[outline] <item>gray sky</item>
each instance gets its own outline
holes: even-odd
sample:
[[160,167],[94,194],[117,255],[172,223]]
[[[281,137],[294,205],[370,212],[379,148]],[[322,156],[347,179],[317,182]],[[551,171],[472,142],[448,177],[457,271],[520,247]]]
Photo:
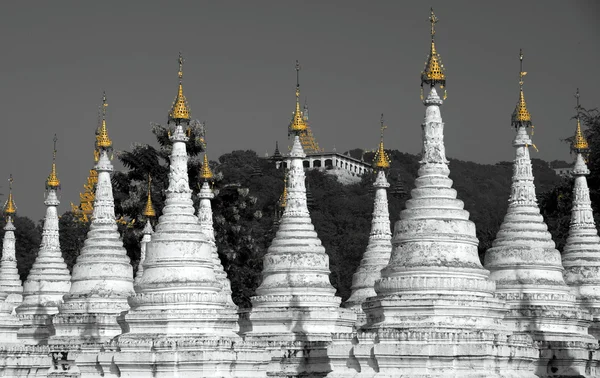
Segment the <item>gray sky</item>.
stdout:
[[[272,150],[277,139],[283,147],[287,144],[287,126],[293,109],[295,80],[294,61],[300,59],[302,98],[308,96],[311,126],[319,144],[326,149],[374,148],[378,142],[380,113],[386,113],[386,146],[410,153],[420,152],[420,125],[425,111],[419,99],[419,78],[429,46],[429,5],[433,6],[438,18],[436,40],[448,77],[448,98],[443,108],[447,156],[486,163],[512,159],[510,116],[518,98],[518,51],[524,49],[525,96],[536,127],[533,139],[540,151],[531,155],[547,160],[569,159],[568,146],[559,141],[573,132],[574,90],[579,86],[583,107],[600,106],[599,44],[600,26],[597,22],[600,10],[595,1],[431,1],[262,1],[139,1],[65,2],[16,1],[4,3],[0,18],[0,39],[3,57],[0,61],[0,105],[3,117],[3,145],[0,149],[0,179],[14,173],[15,200],[21,214],[37,220],[44,216],[43,189],[50,168],[53,133],[59,134],[58,173],[62,182],[61,213],[76,201],[92,165],[94,134],[102,90],[107,90],[109,133],[117,150],[129,149],[133,142],[153,142],[149,122],[165,123],[168,110],[176,93],[178,51],[186,58],[184,88],[194,118],[206,121],[210,159],[236,149],[253,149],[261,155]],[[7,181],[0,181],[0,191],[7,193]]]

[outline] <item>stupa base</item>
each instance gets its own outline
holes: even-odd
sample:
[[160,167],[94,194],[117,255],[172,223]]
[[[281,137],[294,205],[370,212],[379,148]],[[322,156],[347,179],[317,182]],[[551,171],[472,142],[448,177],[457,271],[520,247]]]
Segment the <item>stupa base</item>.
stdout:
[[178,309],[150,311],[140,311],[132,310],[125,317],[127,323],[129,328],[129,333],[125,337],[134,337],[148,335],[161,335],[166,337],[189,336],[193,336],[200,337],[217,335],[223,337],[237,338],[238,324],[238,318],[237,313],[234,308],[226,307],[228,308],[212,308],[204,309],[200,308],[192,309]]
[[112,314],[108,313],[94,314],[65,314],[61,313],[54,316],[52,321],[55,329],[55,334],[49,338],[48,344],[53,346],[53,349],[58,350],[63,346],[67,349],[74,345],[91,344],[102,344],[108,342],[122,333],[127,332],[128,328],[124,320],[123,314]]
[[[0,376],[5,377],[48,377],[48,372],[52,365],[52,360],[47,346],[30,346],[32,345],[8,346],[3,344],[0,348]],[[0,341],[2,339],[0,334]]]
[[17,338],[18,331],[22,325],[18,318],[12,313],[13,309],[13,304],[5,302],[0,302],[0,339],[3,345],[18,344],[20,343]]
[[598,348],[598,344],[581,341],[563,341],[568,337],[563,336],[560,340],[548,340],[548,338],[556,337],[557,335],[534,334],[534,343],[539,351],[539,358],[536,363],[535,368],[536,377],[559,377],[563,378],[572,377],[598,377],[600,373],[598,356],[595,352]]
[[301,341],[306,342],[330,341],[332,333],[352,332],[356,319],[356,315],[354,311],[347,309],[331,307],[260,307],[240,312],[240,332],[249,340],[266,340],[278,342],[288,342]]
[[49,337],[54,334],[54,327],[52,321],[52,315],[43,313],[39,314],[35,314],[19,313],[18,316],[23,325],[18,332],[18,338],[22,343],[30,345],[47,345]]
[[164,378],[176,376],[182,378],[205,377],[257,378],[266,377],[266,368],[270,358],[267,343],[253,342],[244,342],[239,339],[234,339],[218,337],[170,337],[160,336],[145,338],[121,337],[110,344],[105,351],[99,353],[97,357],[100,365],[107,371],[117,368],[122,378],[136,378],[149,377]]
[[482,296],[463,294],[449,294],[409,293],[411,294],[395,295],[369,298],[363,305],[367,320],[361,331],[376,331],[382,328],[393,329],[401,329],[405,330],[422,328],[429,329],[447,329],[451,331],[455,329],[468,329],[473,331],[506,330],[502,322],[506,310],[503,302],[492,296]]
[[334,336],[334,341],[328,349],[328,354],[335,369],[327,378],[345,378],[450,377],[536,377],[532,364],[537,359],[538,351],[533,347],[531,338],[526,335],[512,335],[487,331],[419,329],[383,329],[373,332],[360,332],[355,335],[350,334]]

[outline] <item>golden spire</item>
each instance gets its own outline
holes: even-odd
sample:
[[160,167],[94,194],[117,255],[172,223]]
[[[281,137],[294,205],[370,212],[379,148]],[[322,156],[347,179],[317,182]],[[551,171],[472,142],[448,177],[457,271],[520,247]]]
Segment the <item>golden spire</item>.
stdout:
[[284,178],[284,188],[282,193],[279,199],[279,205],[281,208],[285,208],[287,203],[287,173],[286,171]]
[[71,210],[78,218],[80,220],[87,223],[93,212],[93,207],[95,199],[95,191],[96,185],[98,181],[98,174],[96,170],[92,169],[89,173],[86,184],[84,184],[84,192],[80,194],[80,205],[78,206],[71,202]]
[[190,115],[191,113],[186,99],[183,93],[182,79],[183,77],[183,58],[180,52],[178,60],[179,64],[179,69],[178,73],[179,81],[178,92],[168,116],[168,124],[173,122],[177,125],[183,122],[189,125],[190,121]]
[[209,163],[206,152],[205,152],[203,160],[203,163],[200,170],[200,178],[203,180],[207,181],[213,179],[214,175],[210,168]]
[[296,60],[296,64],[295,68],[297,73],[297,82],[295,96],[296,94],[296,105],[292,120],[289,126],[289,132],[298,135],[305,131],[307,127],[305,119],[304,119],[300,105],[300,91],[299,76],[300,66],[298,60]]
[[391,160],[387,154],[384,149],[384,130],[388,127],[384,125],[384,121],[383,114],[381,114],[380,128],[381,130],[380,141],[378,149],[375,154],[373,162],[373,167],[380,170],[389,168],[390,166]]
[[[437,84],[440,84],[440,88],[445,88],[446,82],[445,70],[440,55],[437,53],[434,39],[435,33],[435,25],[438,21],[438,19],[435,15],[431,7],[431,13],[429,19],[431,26],[431,42],[430,51],[426,61],[424,70],[421,73],[421,97],[423,97],[423,84],[427,84],[433,87]],[[445,91],[444,100],[447,97]]]
[[519,84],[519,99],[515,109],[512,115],[511,123],[514,127],[518,128],[520,126],[529,127],[530,125],[532,128],[531,115],[527,109],[526,104],[524,97],[523,90],[523,78],[528,73],[523,71],[523,54],[521,49],[519,57],[520,61]]
[[16,212],[16,208],[13,197],[12,190],[13,179],[12,174],[11,174],[8,181],[9,181],[9,196],[4,206],[4,211],[7,217],[7,218],[11,218]]
[[102,122],[99,130],[96,137],[96,147],[99,149],[108,149],[112,147],[112,142],[108,135],[106,124],[106,109],[108,105],[106,101],[106,95],[103,91],[102,118]]
[[577,103],[576,107],[577,113],[576,118],[577,124],[576,129],[576,133],[573,142],[572,149],[579,153],[586,153],[589,149],[589,145],[582,131],[581,126],[579,115],[580,111],[579,97],[579,90],[578,87],[575,95]]
[[55,189],[60,187],[60,182],[57,176],[56,169],[56,151],[57,153],[56,147],[57,137],[55,133],[53,141],[54,141],[53,159],[51,172],[49,175],[47,179],[46,184],[47,189]]
[[309,116],[309,111],[307,103],[307,99],[305,96],[305,100],[302,112],[302,117],[305,123],[306,127],[305,131],[300,134],[300,141],[304,150],[305,154],[315,154],[325,151],[321,148],[320,148],[313,134],[311,129],[308,114]]
[[155,217],[156,215],[155,210],[152,203],[151,196],[151,177],[149,173],[148,175],[148,184],[147,197],[147,201],[144,210],[142,214],[147,217]]

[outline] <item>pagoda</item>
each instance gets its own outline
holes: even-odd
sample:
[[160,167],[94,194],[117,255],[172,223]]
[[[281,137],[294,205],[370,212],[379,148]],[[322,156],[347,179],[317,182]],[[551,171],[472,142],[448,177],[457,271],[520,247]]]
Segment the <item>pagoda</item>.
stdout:
[[[307,128],[301,113],[299,104],[300,88],[297,79],[296,90],[296,110],[288,131],[294,139],[290,155],[290,164],[283,196],[285,207],[276,234],[263,260],[262,282],[251,299],[252,309],[241,315],[240,330],[247,340],[266,340],[272,343],[272,362],[268,369],[268,374],[292,374],[300,376],[328,372],[329,366],[325,348],[331,342],[332,332],[351,332],[356,318],[353,311],[340,308],[341,298],[335,295],[336,290],[330,283],[329,259],[311,221],[307,205],[304,169],[302,159],[306,156],[299,137]],[[310,354],[310,363],[305,362]],[[300,67],[296,64],[297,74]]]
[[127,330],[123,318],[123,313],[129,310],[127,298],[133,294],[133,269],[118,230],[115,215],[113,194],[110,173],[114,170],[111,162],[112,142],[108,135],[106,123],[106,97],[104,94],[102,124],[96,137],[99,156],[95,169],[99,173],[90,228],[81,251],[73,268],[70,292],[64,296],[64,301],[59,307],[59,313],[52,319],[56,332],[48,341],[54,351],[68,354],[68,359],[76,362],[77,369],[82,375],[96,373],[98,369],[95,353],[102,348],[102,344]]
[[575,296],[564,280],[560,254],[557,250],[538,207],[529,149],[533,145],[527,130],[533,128],[530,113],[527,108],[523,91],[523,79],[526,74],[522,68],[523,56],[520,52],[519,97],[510,122],[517,132],[512,144],[516,151],[513,167],[512,183],[507,212],[491,248],[485,254],[485,267],[491,271],[490,278],[496,282],[498,297],[506,300],[509,310],[505,319],[511,330],[517,335],[531,335],[540,351],[534,372],[539,376],[583,376],[592,362],[592,350],[597,349],[597,340],[587,333],[591,318],[590,313],[577,305]]
[[211,200],[215,197],[211,186],[214,179],[214,175],[210,167],[206,151],[205,151],[199,177],[202,182],[201,188],[198,194],[200,201],[197,215],[200,222],[200,225],[211,245],[212,249],[211,255],[214,265],[214,269],[216,280],[222,284],[222,291],[226,296],[229,305],[237,310],[237,307],[233,301],[232,296],[231,284],[224,269],[218,254],[215,237],[215,231],[213,225],[213,216]]
[[579,90],[577,90],[576,96],[577,100],[576,131],[571,148],[575,155],[575,164],[571,173],[574,178],[573,200],[568,238],[562,254],[562,262],[565,269],[564,274],[565,282],[575,290],[577,302],[590,311],[593,318],[589,331],[595,338],[600,339],[600,240],[593,215],[588,185],[586,177],[590,172],[586,164],[586,159],[589,152],[589,146],[581,127],[580,117]]
[[381,278],[381,270],[386,267],[389,262],[392,248],[390,224],[387,194],[387,189],[391,185],[387,182],[385,171],[389,169],[391,161],[384,148],[383,132],[388,127],[384,125],[382,113],[381,122],[381,136],[379,146],[374,156],[373,167],[378,172],[373,186],[375,190],[374,208],[368,244],[358,269],[353,276],[350,298],[345,302],[345,307],[354,309],[357,313],[357,326],[362,326],[366,321],[366,316],[362,309],[362,304],[367,298],[377,296],[374,287],[375,281]]
[[[306,129],[300,134],[300,140],[303,147],[304,151],[307,155],[314,154],[318,154],[323,152],[324,150],[320,148],[312,132],[309,121],[309,111],[306,98],[305,103],[302,110],[301,114],[304,121],[306,125]],[[297,61],[297,71],[301,70]],[[298,105],[295,112],[300,111]]]
[[190,127],[190,110],[183,92],[183,58],[179,55],[179,82],[177,95],[168,116],[168,125],[173,125],[169,133],[172,146],[170,158],[169,181],[164,208],[151,239],[146,245],[146,254],[143,263],[143,274],[135,286],[135,294],[129,298],[130,310],[125,316],[129,329],[111,342],[110,347],[97,358],[106,361],[113,361],[124,376],[200,376],[207,373],[212,376],[245,377],[264,377],[264,368],[261,374],[259,367],[266,364],[266,351],[245,344],[237,334],[238,320],[235,306],[231,306],[231,293],[225,293],[222,274],[215,269],[214,246],[195,213],[188,177],[186,143],[188,139],[184,126]]
[[404,186],[400,172],[398,172],[396,179],[396,183],[392,189],[391,191],[391,195],[396,198],[401,199],[405,198],[408,194]]
[[[18,332],[22,325],[14,312],[15,303],[5,301],[8,295],[5,291],[0,291],[0,375],[5,377],[16,376],[25,376],[32,371],[35,372],[32,361],[27,356],[36,352],[38,352],[37,347],[25,347],[18,338]],[[49,352],[45,349],[47,356]],[[23,359],[18,357],[24,356]]]
[[4,293],[7,296],[5,301],[12,304],[13,309],[23,301],[23,289],[17,266],[15,236],[14,232],[16,229],[13,223],[13,220],[17,209],[14,201],[12,189],[13,181],[12,173],[9,179],[9,195],[4,207],[4,211],[6,218],[6,224],[4,228],[4,235],[2,247],[2,256],[0,260],[0,293]]
[[80,194],[80,204],[76,205],[71,202],[71,210],[78,219],[83,222],[89,222],[93,211],[93,204],[95,200],[95,195],[94,197],[95,190],[98,180],[98,172],[94,169],[90,169],[86,184],[84,184],[84,192]]
[[[292,125],[301,122],[303,129],[298,132],[299,138],[305,154],[318,154],[323,152],[316,141],[308,122],[308,107],[306,101],[302,110],[299,97],[299,77],[300,65],[297,60],[295,65],[296,72],[297,84],[296,86],[298,95],[296,99],[296,106],[293,112],[289,130],[292,130]],[[279,151],[276,145],[274,156],[279,155]],[[288,132],[288,136],[294,133]]]
[[284,157],[280,152],[278,145],[278,141],[276,141],[276,144],[275,149],[272,155],[269,159],[277,162],[281,161],[285,158]]
[[142,214],[146,219],[146,223],[142,232],[143,236],[140,245],[140,259],[134,282],[134,290],[137,285],[143,274],[143,263],[145,259],[147,243],[151,241],[151,237],[154,232],[151,222],[151,219],[155,217],[156,213],[154,207],[152,203],[151,192],[151,177],[148,173],[148,184],[147,199]]
[[361,376],[402,377],[504,377],[508,376],[533,377],[528,367],[537,354],[529,335],[513,337],[502,320],[506,312],[504,302],[495,297],[495,285],[479,261],[475,226],[452,185],[444,143],[444,123],[441,117],[440,108],[444,101],[437,94],[436,86],[446,87],[446,76],[434,41],[436,17],[432,9],[430,18],[431,26],[431,44],[424,70],[421,74],[422,91],[425,84],[431,89],[424,100],[425,117],[422,127],[422,150],[419,170],[411,196],[394,227],[391,256],[374,287],[377,296],[367,298],[362,307],[366,315],[366,324],[361,327],[355,339],[348,335],[338,335],[330,351],[331,356],[354,356],[350,364],[336,363],[336,377],[351,377],[359,371]]
[[[98,173],[95,169],[91,169],[87,178],[86,184],[84,184],[84,192],[80,194],[80,204],[78,205],[71,202],[71,211],[79,220],[86,223],[90,221],[93,210],[93,206],[95,199],[95,192],[98,181]],[[96,130],[96,137],[102,126],[102,121],[103,107],[100,107],[98,114],[98,124]],[[97,163],[100,156],[96,138],[94,149],[94,162]]]
[[25,344],[40,345],[47,344],[52,328],[51,317],[58,313],[60,305],[63,301],[63,296],[68,293],[71,285],[71,276],[61,252],[59,237],[59,223],[57,207],[61,203],[58,199],[57,192],[60,187],[60,183],[56,170],[56,143],[57,139],[55,134],[53,158],[51,171],[46,181],[46,214],[44,220],[41,245],[34,263],[24,284],[23,297],[23,303],[17,307],[16,311],[24,326],[19,331],[19,337]]

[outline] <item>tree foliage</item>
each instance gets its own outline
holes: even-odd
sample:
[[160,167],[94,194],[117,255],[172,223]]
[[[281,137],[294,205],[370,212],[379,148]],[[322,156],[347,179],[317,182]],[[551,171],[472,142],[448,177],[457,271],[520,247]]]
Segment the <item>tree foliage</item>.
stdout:
[[78,256],[83,246],[89,227],[89,222],[82,222],[77,215],[70,211],[66,211],[59,219],[59,238],[62,254],[68,269],[71,272]]

